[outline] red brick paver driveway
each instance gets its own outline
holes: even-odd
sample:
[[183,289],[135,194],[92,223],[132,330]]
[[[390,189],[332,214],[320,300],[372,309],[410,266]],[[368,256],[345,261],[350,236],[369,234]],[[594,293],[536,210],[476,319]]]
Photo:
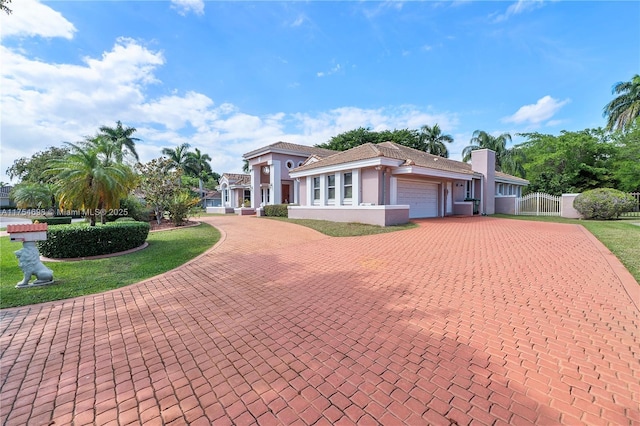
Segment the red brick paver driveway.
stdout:
[[236,216],[206,218],[225,233],[221,244],[192,263],[142,283],[95,296],[1,311],[1,422],[10,425],[247,424],[485,424],[640,424],[640,355],[638,287],[605,249],[579,226],[483,218],[424,220],[417,229],[376,236],[336,239],[303,228],[270,220]]

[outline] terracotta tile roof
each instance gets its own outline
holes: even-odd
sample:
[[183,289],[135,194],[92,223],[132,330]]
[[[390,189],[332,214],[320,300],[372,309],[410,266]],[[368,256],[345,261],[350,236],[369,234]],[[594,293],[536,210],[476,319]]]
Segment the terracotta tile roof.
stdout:
[[345,151],[336,153],[330,156],[313,163],[303,165],[293,170],[296,171],[303,171],[323,167],[347,163],[380,157],[399,160],[398,165],[413,165],[423,167],[466,174],[473,174],[470,164],[441,157],[430,154],[411,148],[396,144],[392,142],[385,142],[378,144],[367,143]]
[[48,227],[48,223],[34,223],[32,224],[27,224],[7,225],[6,232],[9,233],[17,233],[32,232],[36,232],[47,231]]
[[229,183],[229,184],[238,185],[250,185],[251,183],[251,175],[247,174],[246,174],[223,173],[222,177],[226,177]]
[[502,172],[496,171],[495,175],[496,179],[505,179],[507,180],[520,182],[524,184],[529,184],[529,181],[525,179],[511,175]]
[[306,156],[315,155],[323,158],[336,153],[336,151],[315,147],[284,142],[281,141],[249,152],[243,155],[243,158],[248,159],[256,156],[261,153],[271,151],[292,151]]

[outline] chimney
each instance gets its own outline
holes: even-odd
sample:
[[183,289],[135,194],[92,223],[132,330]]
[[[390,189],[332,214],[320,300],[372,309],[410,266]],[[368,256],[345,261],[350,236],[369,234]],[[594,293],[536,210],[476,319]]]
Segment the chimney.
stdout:
[[472,151],[471,156],[472,171],[483,174],[481,209],[481,213],[490,215],[495,213],[495,151],[488,149],[481,149]]

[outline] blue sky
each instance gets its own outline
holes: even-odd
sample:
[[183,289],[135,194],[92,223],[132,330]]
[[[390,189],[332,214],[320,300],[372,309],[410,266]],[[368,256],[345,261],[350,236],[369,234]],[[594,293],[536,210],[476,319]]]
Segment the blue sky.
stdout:
[[76,142],[94,134],[100,125],[115,125],[116,119],[137,129],[138,151],[143,162],[161,155],[161,149],[187,142],[212,156],[212,168],[219,173],[241,171],[243,153],[280,140],[309,145],[325,142],[332,136],[361,126],[379,130],[438,124],[456,140],[450,147],[451,158],[457,159],[476,128],[492,133],[544,132],[549,133],[603,126],[602,107],[612,99],[611,86],[640,72],[640,2],[517,1],[389,2],[356,1],[334,2],[231,2],[188,0],[162,1],[59,1],[13,0],[13,15],[0,15],[1,181],[10,181],[4,173],[15,159],[67,141]]

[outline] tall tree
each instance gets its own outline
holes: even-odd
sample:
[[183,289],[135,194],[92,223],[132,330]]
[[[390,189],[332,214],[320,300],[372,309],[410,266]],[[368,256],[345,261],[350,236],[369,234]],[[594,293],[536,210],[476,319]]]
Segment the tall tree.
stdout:
[[625,130],[629,129],[637,118],[640,117],[640,75],[636,74],[629,82],[619,82],[614,85],[611,93],[619,95],[615,98],[604,107],[603,116],[607,118],[606,130]]
[[170,159],[162,157],[143,164],[138,164],[136,167],[140,174],[139,188],[143,194],[147,204],[153,208],[155,213],[158,224],[161,222],[164,212],[169,206],[173,199],[180,189],[180,179],[183,173],[181,168],[176,168],[172,170],[173,164]]
[[11,0],[0,0],[0,10],[1,10],[7,14],[9,14],[8,15],[12,13],[12,11],[7,5],[11,3]]
[[610,135],[602,129],[587,129],[582,131],[574,132],[563,131],[558,136],[536,133],[519,134],[527,139],[517,147],[525,153],[527,160],[524,166],[530,183],[527,190],[531,192],[541,191],[557,195],[562,193],[581,192],[591,189],[606,187],[612,187],[616,185],[612,161],[615,151],[615,146],[610,140]]
[[612,141],[615,147],[615,152],[612,159],[612,165],[611,169],[617,182],[616,189],[627,192],[640,192],[640,120],[636,120],[635,124],[626,131],[616,131],[612,136]]
[[339,151],[344,151],[366,143],[371,143],[375,144],[383,142],[390,141],[402,145],[417,149],[421,149],[417,130],[399,129],[378,131],[373,131],[369,128],[358,127],[359,128],[345,132],[332,137],[327,143],[316,145],[317,147]]
[[207,154],[202,154],[199,148],[195,148],[193,152],[188,152],[187,155],[189,158],[186,167],[187,168],[186,173],[198,178],[199,188],[199,195],[201,198],[204,196],[203,181],[207,180],[212,175],[212,170],[209,162],[213,159]]
[[17,179],[22,182],[41,183],[53,183],[57,180],[57,176],[45,173],[47,169],[49,161],[53,159],[60,159],[65,157],[69,152],[68,147],[50,147],[42,151],[36,153],[29,158],[25,157],[20,158],[14,161],[13,165],[6,169],[6,174],[12,179]]
[[443,134],[438,124],[434,124],[433,126],[423,125],[418,136],[420,145],[425,147],[422,149],[428,153],[446,158],[448,158],[449,155],[446,143],[452,143],[454,139],[451,135]]
[[90,219],[91,226],[95,226],[97,210],[117,208],[121,199],[126,197],[135,184],[135,176],[129,166],[121,163],[115,163],[107,164],[100,158],[98,150],[89,147],[67,143],[72,151],[63,159],[50,160],[48,173],[58,175],[57,190],[60,205],[65,209],[82,208]]
[[135,148],[135,143],[141,140],[138,138],[132,137],[132,134],[136,132],[136,129],[132,127],[123,127],[122,123],[118,120],[115,128],[105,126],[101,126],[99,136],[103,137],[109,140],[118,148],[114,153],[117,162],[122,162],[124,157],[127,153],[133,156],[137,162],[140,160]]
[[494,136],[482,130],[476,130],[473,134],[469,145],[462,150],[463,161],[468,162],[471,158],[472,151],[479,149],[492,149],[496,154],[496,170],[515,175],[525,177],[525,170],[523,167],[524,155],[522,151],[517,148],[507,148],[507,144],[511,142],[513,137],[508,133],[503,133],[498,136]]
[[189,153],[190,144],[184,143],[173,148],[162,148],[162,154],[166,156],[170,160],[167,164],[171,169],[175,169],[179,168],[186,172],[189,168],[189,163],[191,160]]

